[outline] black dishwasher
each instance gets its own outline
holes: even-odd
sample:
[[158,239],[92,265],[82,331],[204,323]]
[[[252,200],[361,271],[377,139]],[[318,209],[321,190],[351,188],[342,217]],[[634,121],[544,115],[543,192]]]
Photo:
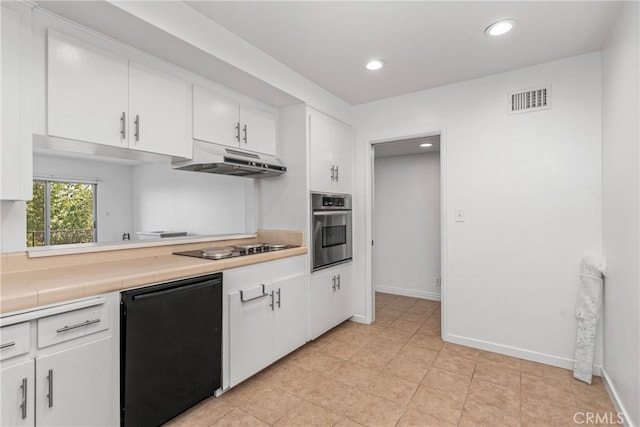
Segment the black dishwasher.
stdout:
[[222,273],[217,273],[121,292],[121,426],[154,426],[164,423],[215,392],[221,386],[222,308]]

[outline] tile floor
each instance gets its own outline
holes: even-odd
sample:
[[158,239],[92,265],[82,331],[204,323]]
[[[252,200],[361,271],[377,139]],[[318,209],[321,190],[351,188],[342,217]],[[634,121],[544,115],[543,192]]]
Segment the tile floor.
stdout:
[[210,398],[168,423],[172,426],[519,426],[543,426],[600,425],[604,421],[617,422],[615,410],[599,378],[590,386],[573,379],[569,371],[562,369],[443,342],[440,337],[440,306],[438,302],[378,293],[376,297],[376,322],[372,326],[346,322],[306,345],[218,398]]

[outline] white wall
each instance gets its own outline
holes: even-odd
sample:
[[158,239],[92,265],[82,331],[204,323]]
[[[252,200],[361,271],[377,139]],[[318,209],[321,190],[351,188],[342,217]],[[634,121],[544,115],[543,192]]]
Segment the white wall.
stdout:
[[628,425],[640,426],[640,318],[638,309],[640,305],[640,247],[640,204],[639,119],[640,115],[639,100],[639,20],[640,8],[637,2],[626,4],[612,29],[602,53],[602,129],[603,205],[603,249],[609,266],[605,286],[604,313],[604,367],[605,375],[625,412],[628,418]]
[[167,164],[146,164],[134,167],[134,184],[133,188],[134,206],[134,231],[171,230],[199,234],[214,234],[255,232],[256,224],[254,180],[250,179],[212,174],[173,170]]
[[[443,336],[445,340],[566,367],[572,366],[576,325],[574,313],[581,259],[587,251],[601,249],[601,166],[600,53],[595,53],[566,59],[367,104],[355,107],[356,149],[356,205],[354,209],[356,301],[356,314],[369,317],[366,306],[371,290],[366,282],[367,227],[370,223],[367,213],[367,180],[370,175],[367,143],[371,141],[442,131],[443,206],[445,211],[443,230],[446,245],[443,249]],[[507,92],[541,84],[552,84],[553,108],[545,111],[507,115]],[[456,207],[466,210],[466,222],[453,222]]]
[[279,115],[278,156],[287,167],[287,171],[284,175],[256,181],[256,186],[259,206],[258,210],[259,214],[258,228],[304,230],[308,230],[310,198],[307,183],[307,108],[303,105],[281,110]]
[[97,183],[97,228],[98,242],[108,242],[121,240],[122,234],[132,231],[132,199],[133,195],[132,188],[132,178],[133,174],[131,166],[83,159],[57,157],[40,154],[34,154],[33,163],[34,179],[73,179],[93,181]]
[[0,231],[0,252],[8,252],[23,251],[26,246],[26,202],[22,201],[0,201],[0,220],[1,224]]
[[373,275],[376,290],[395,294],[440,300],[440,287],[436,283],[436,279],[440,278],[440,159],[439,152],[410,155],[376,158],[374,170],[375,177],[374,214],[374,241]]

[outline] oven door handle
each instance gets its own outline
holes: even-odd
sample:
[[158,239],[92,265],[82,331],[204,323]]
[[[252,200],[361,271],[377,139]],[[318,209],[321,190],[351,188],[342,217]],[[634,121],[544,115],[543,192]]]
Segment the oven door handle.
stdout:
[[341,215],[350,215],[352,211],[348,210],[344,210],[342,211],[315,211],[313,212],[313,216],[322,216]]

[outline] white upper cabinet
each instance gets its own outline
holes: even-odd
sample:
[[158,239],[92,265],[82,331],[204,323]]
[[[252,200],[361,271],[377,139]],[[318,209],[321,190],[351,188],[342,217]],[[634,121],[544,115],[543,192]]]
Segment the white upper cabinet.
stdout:
[[273,112],[240,102],[230,97],[207,90],[197,86],[193,86],[193,135],[194,139],[272,155],[276,155],[277,117]]
[[333,156],[335,165],[333,187],[335,192],[351,194],[352,192],[352,142],[352,128],[340,122],[336,122],[334,129],[334,139]]
[[31,119],[31,64],[30,60],[31,40],[30,12],[28,6],[19,4],[3,2],[1,9],[1,82],[2,92],[0,158],[0,200],[30,200],[32,196],[32,142]]
[[242,126],[242,131],[240,147],[252,151],[274,155],[276,155],[276,138],[277,133],[276,124],[277,120],[276,115],[268,111],[246,104],[240,104],[240,122]]
[[52,136],[115,146],[127,147],[127,141],[124,129],[128,106],[128,60],[57,32],[49,30],[48,37],[48,107],[47,111],[48,125],[48,134]]
[[215,143],[232,147],[238,147],[239,124],[238,120],[239,114],[239,104],[235,101],[222,95],[216,94],[197,86],[193,86],[193,138],[204,141]]
[[310,149],[309,153],[310,159],[310,190],[331,193],[352,193],[352,155],[351,128],[342,123],[314,110],[309,110],[308,121],[309,141]]
[[190,98],[189,84],[182,80],[134,62],[129,62],[129,147],[138,150],[162,154],[184,157],[191,157],[191,138],[189,138]]
[[47,64],[47,133],[51,136],[180,157],[191,157],[190,107],[191,103],[188,83],[170,75],[136,63],[117,55],[56,31],[48,29]]

